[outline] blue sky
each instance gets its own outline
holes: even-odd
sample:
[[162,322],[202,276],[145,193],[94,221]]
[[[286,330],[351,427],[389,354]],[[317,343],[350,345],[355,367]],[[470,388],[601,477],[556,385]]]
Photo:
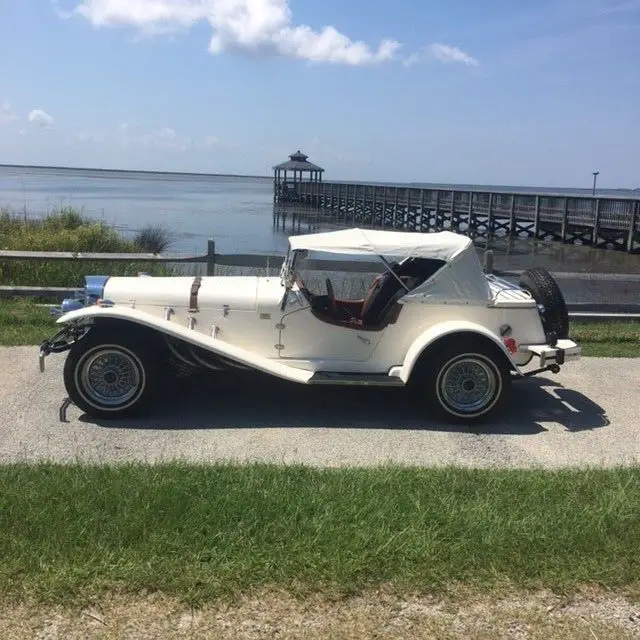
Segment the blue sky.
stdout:
[[640,0],[449,0],[440,2],[421,0],[109,0],[7,0],[0,4],[0,163],[265,174],[299,147],[326,170],[326,179],[351,179],[579,187],[591,185],[592,171],[599,170],[600,187],[640,187]]

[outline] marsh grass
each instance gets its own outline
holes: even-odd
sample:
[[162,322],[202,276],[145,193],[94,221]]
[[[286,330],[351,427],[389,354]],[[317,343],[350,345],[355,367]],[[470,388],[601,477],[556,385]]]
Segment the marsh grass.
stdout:
[[317,592],[347,594],[384,585],[397,590],[444,591],[459,584],[478,591],[546,588],[565,591],[591,584],[601,588],[637,591],[640,578],[640,469],[562,471],[381,468],[314,469],[300,466],[242,465],[193,466],[176,462],[159,465],[90,466],[46,464],[13,464],[0,467],[0,594],[6,598],[31,598],[53,602],[69,602],[111,592],[159,592],[195,603],[258,588],[280,588],[299,593]]
[[[15,215],[5,211],[0,212],[0,249],[20,251],[60,251],[106,253],[139,253],[148,251],[103,222],[89,219],[73,208],[62,208],[42,218]],[[85,274],[124,275],[135,275],[142,270],[157,275],[171,275],[175,271],[166,265],[131,262],[89,262],[4,261],[0,261],[0,285],[77,287],[82,286]]]
[[138,231],[135,236],[133,241],[136,247],[143,251],[156,254],[160,254],[164,252],[173,244],[174,240],[173,235],[166,229],[158,225],[147,225]]

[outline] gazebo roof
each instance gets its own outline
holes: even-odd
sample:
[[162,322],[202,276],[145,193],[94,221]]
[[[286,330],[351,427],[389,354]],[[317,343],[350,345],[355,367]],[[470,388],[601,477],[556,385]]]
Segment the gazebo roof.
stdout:
[[312,163],[307,160],[308,156],[304,154],[299,150],[289,156],[289,160],[273,167],[274,170],[288,170],[311,171],[323,172],[324,169]]

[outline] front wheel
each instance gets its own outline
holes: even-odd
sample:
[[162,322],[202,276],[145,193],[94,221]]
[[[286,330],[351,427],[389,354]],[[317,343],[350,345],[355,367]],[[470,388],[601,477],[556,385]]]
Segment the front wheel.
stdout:
[[91,417],[116,418],[134,415],[146,404],[150,397],[154,384],[157,365],[150,349],[146,349],[142,340],[136,340],[133,335],[129,336],[125,330],[116,331],[93,328],[84,339],[74,344],[66,359],[64,367],[64,384],[70,399],[83,411]]
[[479,345],[468,345],[468,349],[452,348],[443,349],[436,353],[425,355],[421,374],[414,385],[414,389],[425,400],[435,408],[438,413],[450,421],[471,423],[486,419],[495,414],[502,408],[507,398],[511,383],[511,374],[505,358],[494,349]]

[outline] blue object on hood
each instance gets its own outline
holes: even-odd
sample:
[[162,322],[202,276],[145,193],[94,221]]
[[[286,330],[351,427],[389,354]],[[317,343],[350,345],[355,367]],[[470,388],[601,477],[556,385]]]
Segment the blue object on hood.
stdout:
[[109,276],[91,275],[93,276],[85,276],[85,307],[91,304],[95,304],[96,300],[103,297],[104,288]]

